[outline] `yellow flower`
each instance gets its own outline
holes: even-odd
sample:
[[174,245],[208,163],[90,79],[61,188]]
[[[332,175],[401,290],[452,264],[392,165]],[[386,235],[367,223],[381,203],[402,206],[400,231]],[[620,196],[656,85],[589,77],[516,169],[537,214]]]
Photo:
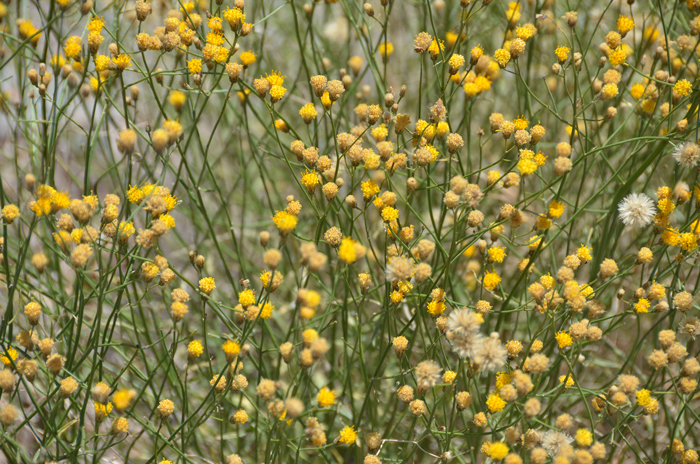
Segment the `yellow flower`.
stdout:
[[4,367],[10,367],[12,364],[12,362],[17,360],[18,356],[18,354],[16,350],[12,348],[8,348],[6,351],[5,355],[0,357],[0,361],[6,366]]
[[576,253],[576,255],[582,262],[590,261],[592,258],[591,254],[592,248],[588,247],[584,246],[586,245],[581,244]]
[[577,444],[582,447],[586,447],[590,446],[593,442],[593,436],[591,432],[587,429],[582,428],[577,430],[575,437]]
[[630,18],[620,15],[617,21],[616,29],[617,29],[623,37],[630,31],[634,29],[635,25],[634,20]]
[[208,295],[212,294],[211,293],[216,287],[214,278],[210,277],[206,277],[199,280],[199,288],[204,294]]
[[698,246],[698,242],[697,235],[693,233],[687,232],[689,233],[684,233],[680,234],[678,239],[678,243],[682,249],[686,251],[690,251],[694,249]]
[[491,262],[495,262],[502,263],[507,255],[505,252],[505,247],[492,246],[494,247],[489,248],[487,252],[488,256],[488,260]]
[[313,194],[316,186],[319,182],[318,175],[314,172],[307,170],[305,174],[302,176],[301,181],[302,184],[310,194]]
[[306,103],[299,111],[300,115],[306,124],[308,124],[316,118],[318,114],[316,109],[313,103]]
[[203,348],[202,343],[198,340],[192,340],[188,345],[188,359],[193,360],[201,356],[203,352]]
[[232,9],[228,8],[223,12],[223,17],[229,24],[232,29],[236,29],[242,25],[246,18],[245,14],[242,10],[237,7]]
[[225,40],[223,34],[215,33],[216,32],[212,32],[207,34],[206,38],[206,42],[209,44],[215,45],[216,46],[222,46]]
[[524,26],[520,26],[516,27],[515,31],[516,37],[526,41],[530,38],[535,35],[537,31],[536,27],[532,24],[527,24]]
[[559,377],[560,384],[561,383],[565,383],[565,387],[572,387],[576,384],[575,383],[571,374],[567,374],[569,375],[563,375]]
[[340,245],[338,249],[338,255],[341,260],[349,264],[351,264],[355,262],[357,258],[357,254],[355,246],[355,240],[349,237],[343,237]]
[[392,207],[387,206],[382,209],[381,215],[385,222],[391,222],[397,220],[399,216],[398,210]]
[[95,418],[96,422],[102,422],[111,412],[113,408],[112,403],[103,404],[95,402],[94,404]]
[[192,60],[188,60],[187,64],[188,66],[188,70],[190,74],[196,74],[201,73],[202,69],[202,60],[200,59],[190,59]]
[[573,344],[573,340],[571,336],[566,332],[559,332],[555,335],[555,339],[557,340],[558,345],[560,349],[565,349],[572,345]]
[[103,28],[105,23],[103,18],[101,17],[95,17],[91,20],[90,20],[87,26],[88,31],[100,33],[101,32]]
[[249,50],[244,52],[240,54],[241,64],[245,67],[246,67],[256,62],[256,54]]
[[646,86],[642,84],[638,83],[633,85],[630,89],[630,93],[632,97],[636,100],[639,100],[643,95],[646,89]]
[[232,340],[228,340],[221,346],[227,358],[228,359],[232,359],[236,357],[240,353],[241,349],[240,344]]
[[648,311],[650,307],[650,302],[645,298],[640,298],[634,306],[636,312],[639,313],[648,313]]
[[481,448],[491,459],[496,461],[504,459],[508,454],[509,452],[509,447],[504,443],[499,442],[491,443],[487,442],[488,446],[485,445],[485,448]]
[[170,229],[175,227],[176,225],[174,218],[169,214],[163,214],[157,218],[159,220],[164,223],[167,228]]
[[494,54],[494,58],[501,68],[504,68],[511,58],[511,55],[509,51],[503,48],[501,48],[496,50]]
[[675,84],[673,88],[674,92],[682,97],[686,96],[690,94],[692,90],[692,85],[689,81],[685,79],[681,79]]
[[339,441],[340,443],[349,444],[354,444],[357,439],[357,433],[354,429],[354,426],[345,426],[340,432]]
[[610,83],[603,86],[600,93],[602,99],[604,100],[613,98],[617,96],[619,92],[619,90],[616,83]]
[[436,317],[441,316],[445,309],[445,304],[443,301],[434,299],[429,302],[427,306],[428,312],[431,316]]
[[672,227],[667,228],[669,229],[664,230],[661,235],[661,241],[665,244],[671,246],[677,246],[680,241],[680,234],[677,233],[677,229]]
[[10,224],[16,220],[20,215],[20,211],[17,205],[9,204],[2,208],[2,217],[5,223]]
[[272,314],[272,310],[273,310],[275,306],[268,303],[265,303],[262,308],[260,312],[260,318],[263,319],[267,319],[271,318]]
[[271,87],[277,85],[281,86],[284,82],[286,76],[282,76],[278,71],[273,70],[271,74],[266,74],[266,79]]
[[208,19],[207,24],[210,29],[215,32],[223,32],[223,27],[221,19],[217,16],[213,16]]
[[376,194],[380,192],[379,186],[371,180],[361,182],[361,190],[363,194],[363,199],[366,201],[372,198]]
[[181,111],[188,96],[183,92],[178,90],[172,91],[168,99],[169,103],[179,112]]
[[526,176],[532,174],[536,172],[538,168],[538,164],[535,160],[535,155],[533,151],[525,149],[520,150],[519,161],[516,167],[520,172],[522,176]]
[[501,277],[496,273],[487,271],[483,279],[484,287],[491,291],[492,291],[498,286],[501,281]]
[[502,411],[507,404],[507,402],[500,397],[498,393],[492,392],[489,396],[486,402],[486,405],[491,413],[499,412]]
[[645,406],[649,404],[652,399],[650,395],[651,391],[644,389],[643,389],[636,392],[636,399],[638,404],[644,407]]
[[555,218],[559,218],[564,212],[566,208],[565,204],[561,202],[557,201],[552,201],[549,205],[548,209],[548,213],[550,217]]
[[80,58],[81,48],[81,41],[80,37],[76,36],[70,36],[66,41],[64,45],[64,50],[66,57],[78,60]]
[[319,392],[316,399],[320,407],[328,407],[336,403],[336,396],[334,391],[330,390],[324,386]]
[[113,401],[115,408],[119,411],[123,411],[127,409],[130,405],[136,394],[135,390],[127,389],[121,389],[114,393],[113,397]]
[[274,103],[282,99],[286,93],[287,89],[280,85],[273,85],[270,90],[269,92],[271,97],[272,102]]
[[275,215],[272,219],[275,224],[279,230],[282,236],[287,236],[296,226],[298,221],[298,217],[285,211],[276,211]]
[[249,417],[246,411],[241,409],[236,411],[233,416],[233,421],[237,424],[243,424],[247,422]]
[[385,124],[382,123],[371,131],[371,134],[374,139],[378,142],[385,140],[388,135],[388,130]]
[[135,229],[133,223],[134,222],[125,222],[121,221],[118,230],[119,238],[123,240],[127,239],[129,237],[135,233]]
[[128,54],[120,54],[115,57],[112,60],[116,66],[119,71],[123,71],[124,70],[131,65],[131,60]]
[[567,46],[563,45],[560,45],[555,49],[554,53],[559,61],[561,63],[565,62],[568,58],[568,57],[570,50]]
[[611,65],[615,66],[625,64],[626,59],[627,55],[622,47],[619,47],[613,51],[609,54],[608,59]]
[[431,55],[431,57],[436,58],[440,55],[440,52],[444,50],[444,43],[441,39],[436,40],[434,39],[431,44],[428,50]]
[[238,293],[238,300],[242,307],[245,308],[255,303],[255,292],[251,289],[247,289]]
[[403,293],[397,290],[395,290],[390,293],[390,298],[394,304],[398,304],[404,300],[405,296]]
[[389,42],[385,43],[383,42],[384,43],[380,43],[378,47],[378,51],[383,58],[385,59],[394,52],[394,47],[393,43]]

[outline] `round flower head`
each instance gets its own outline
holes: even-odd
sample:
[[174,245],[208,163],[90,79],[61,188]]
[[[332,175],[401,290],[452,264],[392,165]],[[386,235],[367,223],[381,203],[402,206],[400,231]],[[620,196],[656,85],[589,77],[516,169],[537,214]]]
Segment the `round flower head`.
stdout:
[[636,228],[640,228],[649,225],[652,221],[656,212],[654,202],[649,197],[642,193],[632,193],[624,198],[618,205],[618,209],[621,220],[626,225]]
[[687,168],[692,168],[696,166],[700,160],[700,147],[697,143],[691,142],[686,142],[676,147],[672,154],[673,157],[677,162],[680,165]]
[[346,426],[340,431],[340,435],[338,441],[344,444],[354,444],[357,439],[357,433],[354,429],[354,426]]

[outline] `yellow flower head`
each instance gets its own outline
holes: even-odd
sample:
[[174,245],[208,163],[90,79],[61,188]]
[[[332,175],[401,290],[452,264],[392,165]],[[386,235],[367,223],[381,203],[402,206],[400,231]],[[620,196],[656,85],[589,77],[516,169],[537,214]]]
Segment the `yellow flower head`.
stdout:
[[501,277],[496,273],[487,271],[483,279],[484,287],[491,291],[492,291],[498,286],[501,281]]
[[202,72],[202,60],[200,59],[190,59],[192,60],[188,60],[187,64],[188,66],[188,70],[190,74],[197,74]]
[[682,97],[686,96],[690,94],[692,90],[692,85],[687,79],[682,79],[674,84],[673,91]]
[[339,441],[340,443],[349,444],[354,444],[357,439],[357,433],[354,429],[354,426],[345,426],[340,432]]
[[573,344],[573,340],[571,336],[566,332],[558,332],[555,336],[557,342],[560,349],[562,349],[562,350],[567,348]]
[[566,208],[565,204],[561,202],[557,201],[553,201],[549,204],[548,209],[548,213],[550,217],[555,218],[559,218],[564,212]]
[[563,45],[561,45],[556,48],[554,53],[556,56],[559,62],[561,63],[565,62],[568,58],[568,57],[570,50],[567,46]]
[[74,59],[79,59],[81,51],[81,41],[80,37],[76,36],[70,36],[66,41],[64,45],[64,50],[66,57]]
[[571,374],[567,374],[569,375],[563,375],[559,377],[560,384],[565,384],[565,387],[572,387],[576,384]]
[[241,64],[245,67],[246,67],[256,62],[256,59],[257,55],[251,51],[249,49],[248,51],[242,52],[240,56]]
[[511,59],[511,55],[509,51],[503,48],[501,48],[496,50],[494,54],[494,58],[498,64],[501,68],[505,68],[505,67],[510,60]]
[[276,211],[276,215],[272,218],[279,231],[282,236],[287,236],[296,226],[298,221],[298,217],[285,211]]
[[500,442],[492,443],[486,442],[490,444],[486,448],[482,448],[485,452],[492,460],[497,461],[504,459],[509,453],[509,448],[507,444]]
[[18,353],[15,349],[11,348],[8,348],[5,353],[5,355],[1,356],[0,359],[6,368],[11,366],[13,361],[16,361],[18,357]]
[[361,190],[363,195],[363,199],[366,201],[370,200],[374,195],[379,193],[380,189],[378,185],[371,180],[361,182]]
[[271,87],[277,85],[281,86],[284,82],[286,76],[282,76],[278,71],[273,70],[271,74],[267,75],[266,73],[266,79]]
[[505,247],[493,246],[487,250],[488,258],[489,262],[495,262],[502,263],[507,255],[505,252]]
[[394,47],[393,43],[389,42],[385,43],[386,42],[381,42],[378,47],[378,51],[383,58],[385,59],[394,52]]
[[301,179],[302,184],[310,194],[313,194],[316,186],[319,182],[318,176],[315,172],[307,170],[303,175]]
[[349,264],[354,263],[357,259],[357,253],[355,245],[356,241],[349,237],[343,237],[340,245],[338,249],[338,255],[341,260]]
[[398,210],[392,207],[388,206],[383,208],[381,213],[382,217],[385,222],[391,222],[397,220],[399,216]]
[[199,282],[199,287],[200,291],[207,295],[210,295],[211,293],[216,287],[214,278],[210,277],[204,277],[206,278],[202,278]]
[[616,29],[617,29],[623,37],[629,32],[634,29],[635,25],[634,20],[625,16],[620,15],[617,21]]
[[486,402],[486,405],[491,413],[499,412],[502,411],[507,404],[507,402],[500,397],[497,392],[492,392],[489,396]]
[[87,26],[88,31],[91,32],[97,33],[101,33],[102,30],[105,24],[104,19],[101,17],[95,17],[91,20],[90,20]]
[[582,447],[586,447],[590,446],[593,442],[593,436],[590,430],[581,428],[576,431],[575,439],[578,445]]
[[635,311],[638,313],[648,313],[648,311],[650,307],[650,302],[645,298],[640,298],[634,306]]
[[112,60],[116,66],[119,71],[123,71],[124,70],[131,65],[131,60],[128,54],[120,54],[115,57]]
[[576,256],[583,262],[589,261],[593,258],[591,254],[592,248],[588,247],[584,246],[586,245],[581,244],[576,253]]
[[109,64],[113,61],[111,60],[110,60],[108,56],[100,54],[99,54],[95,56],[95,70],[99,73],[109,68]]
[[319,392],[316,399],[320,407],[328,407],[336,403],[336,396],[334,391],[329,389],[324,386]]
[[619,47],[613,51],[609,53],[608,59],[611,65],[616,66],[625,64],[627,54],[622,47]]
[[198,340],[192,340],[188,345],[188,359],[192,360],[201,356],[203,352],[203,348],[202,343]]
[[237,7],[231,9],[227,7],[223,14],[223,18],[227,21],[232,29],[236,29],[240,27],[246,18],[245,14],[242,10]]
[[306,103],[299,111],[300,115],[306,124],[308,124],[316,118],[318,114],[316,109],[313,103]]

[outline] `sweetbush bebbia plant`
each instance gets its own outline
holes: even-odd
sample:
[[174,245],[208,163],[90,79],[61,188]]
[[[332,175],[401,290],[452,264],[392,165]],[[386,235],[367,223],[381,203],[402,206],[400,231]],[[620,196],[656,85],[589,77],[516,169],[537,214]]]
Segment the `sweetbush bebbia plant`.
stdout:
[[700,0],[233,0],[5,0],[0,5],[0,389],[0,463],[279,464],[324,463],[699,464],[700,433],[698,313],[700,214],[700,85]]

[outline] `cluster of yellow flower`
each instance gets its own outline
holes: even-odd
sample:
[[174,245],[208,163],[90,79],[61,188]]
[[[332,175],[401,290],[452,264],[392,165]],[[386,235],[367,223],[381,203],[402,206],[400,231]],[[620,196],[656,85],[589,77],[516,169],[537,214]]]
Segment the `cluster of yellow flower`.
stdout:
[[699,464],[697,426],[700,322],[695,296],[700,277],[700,143],[698,109],[700,1],[655,4],[591,2],[575,11],[557,1],[430,0],[316,1],[116,2],[106,7],[91,0],[19,3],[16,10],[0,3],[0,19],[5,25],[0,107],[7,124],[6,156],[0,162],[0,300],[4,309],[0,323],[0,417],[9,461],[78,461],[84,456],[173,464],[197,457],[213,462],[476,462],[589,464],[635,457],[681,464]]

